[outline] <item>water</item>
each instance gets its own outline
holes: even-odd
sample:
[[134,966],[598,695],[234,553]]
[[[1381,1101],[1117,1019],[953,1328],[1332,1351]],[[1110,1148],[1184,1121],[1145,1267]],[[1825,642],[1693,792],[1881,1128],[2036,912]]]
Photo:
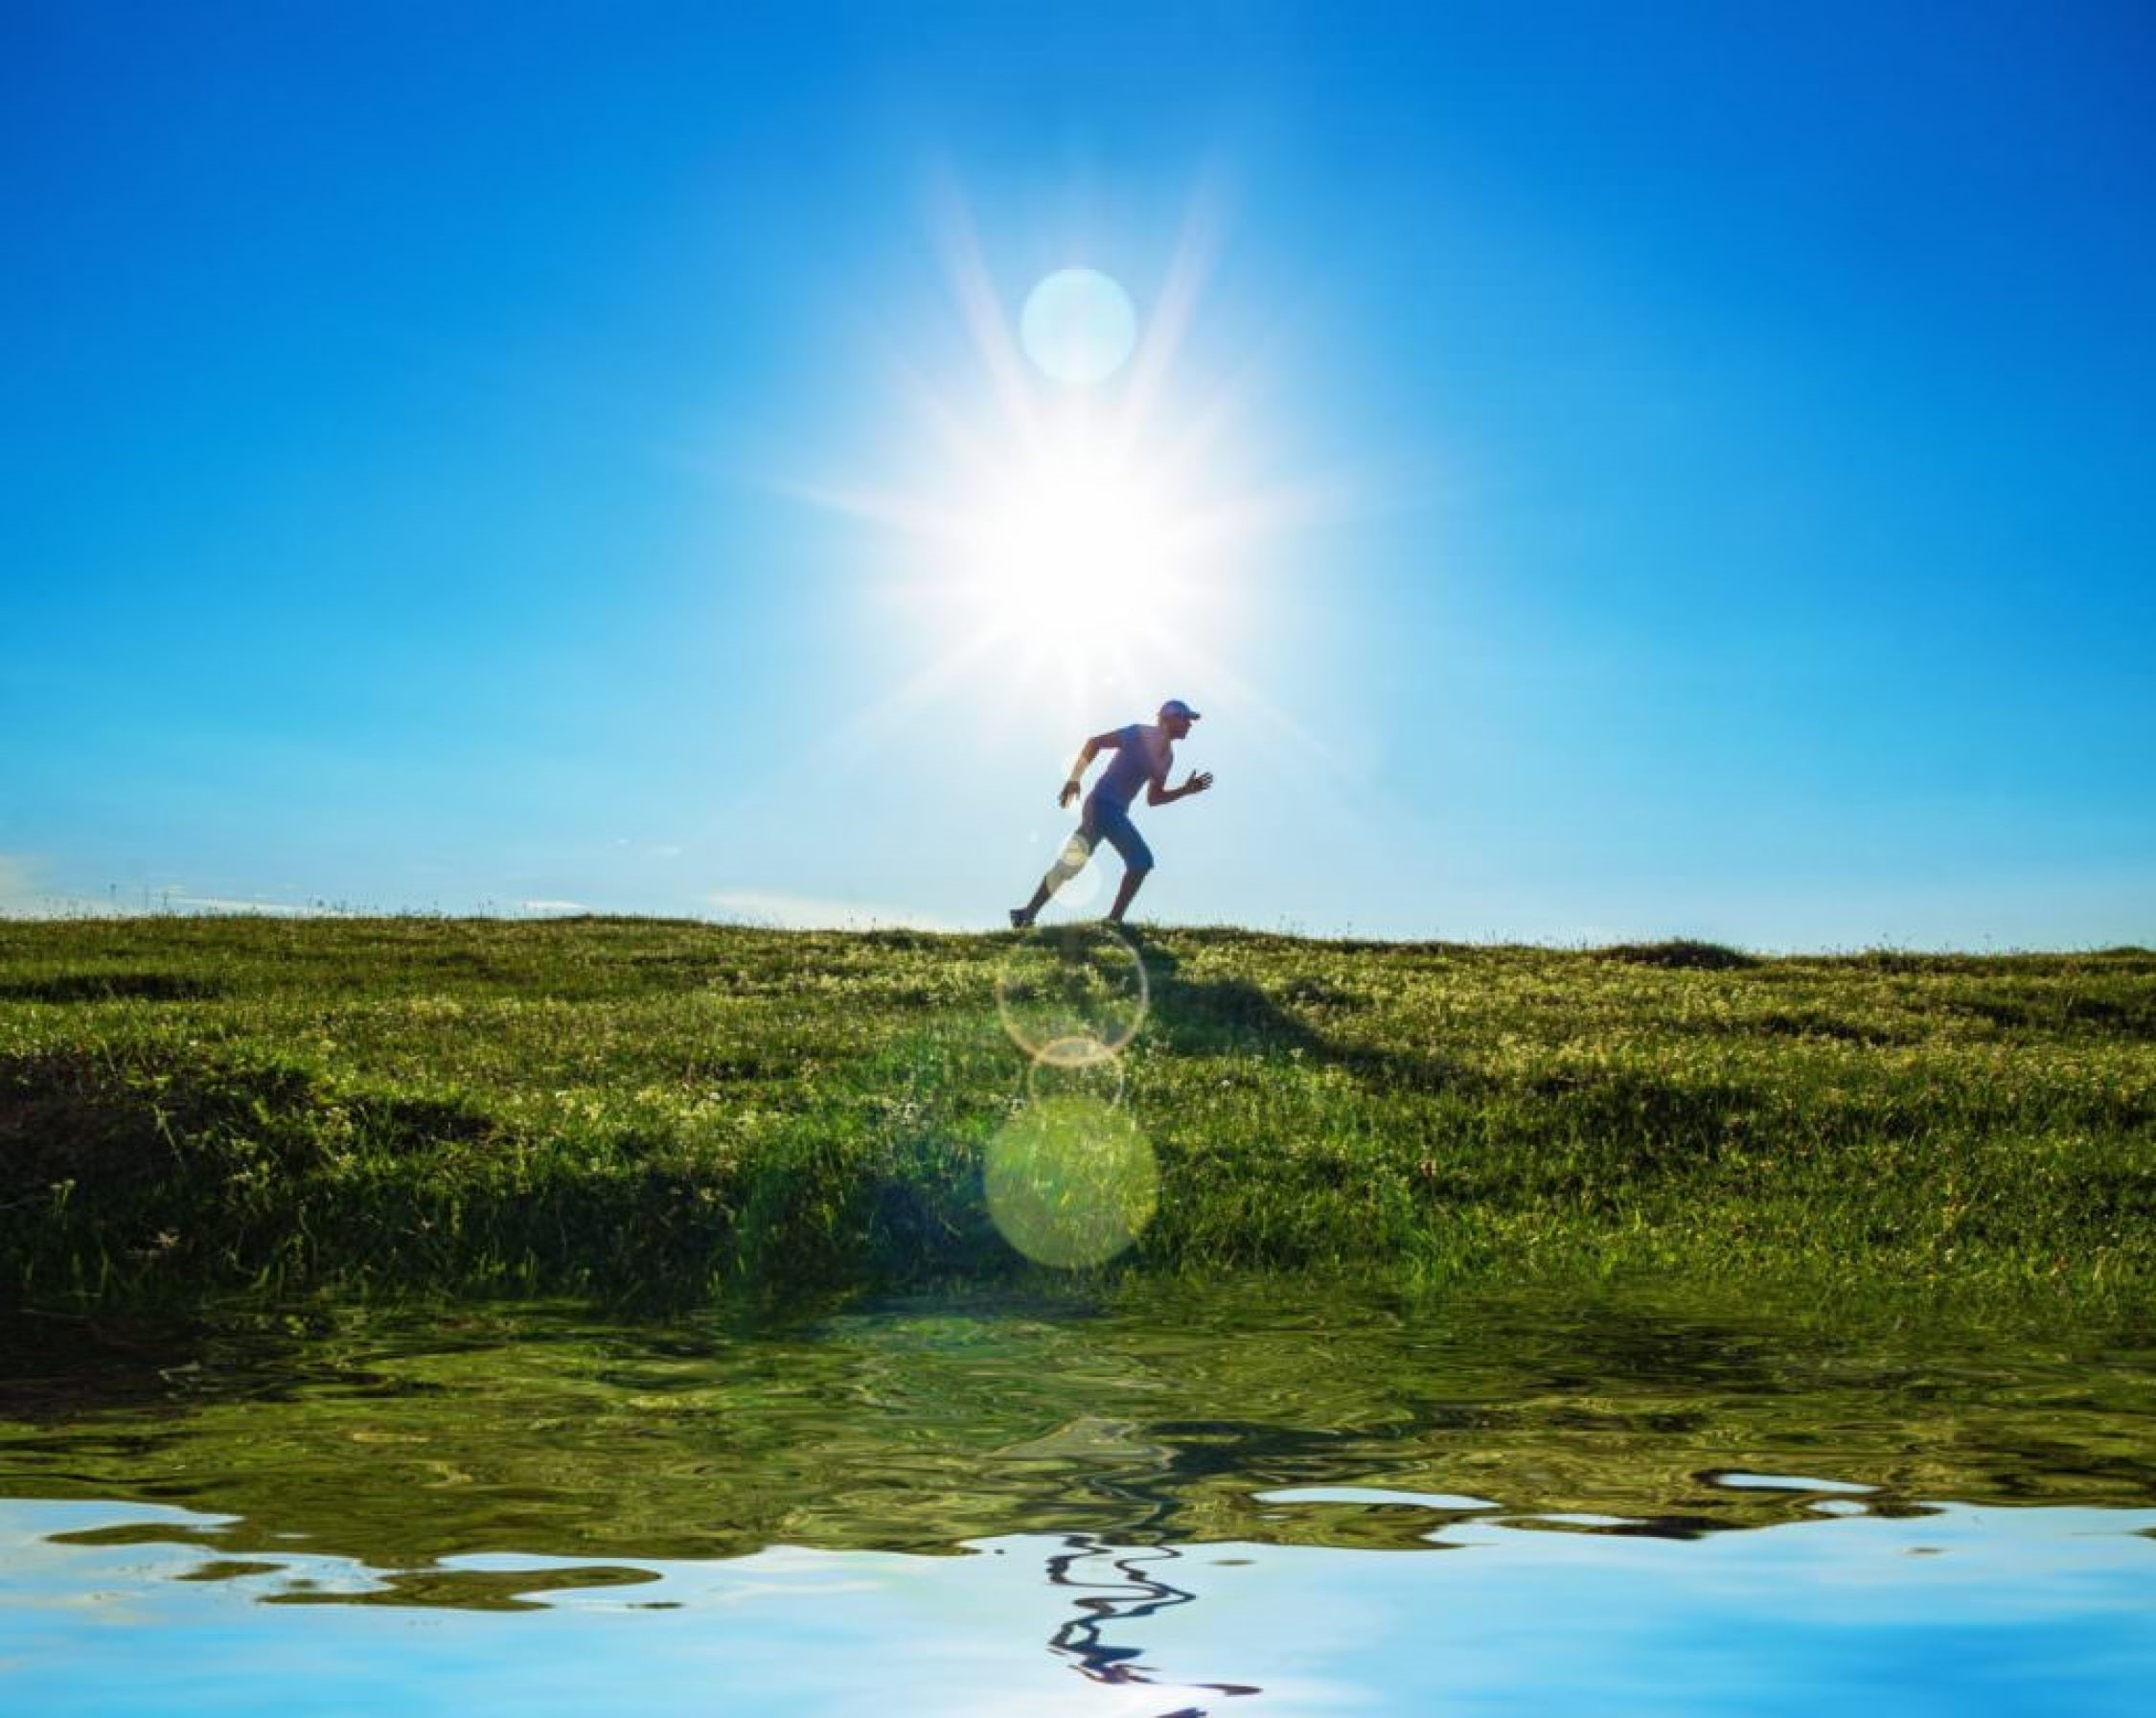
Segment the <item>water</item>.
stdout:
[[552,1306],[339,1317],[308,1327],[183,1332],[26,1317],[11,1333],[0,1423],[0,1704],[26,1712],[656,1711],[1079,1713],[1548,1711],[2143,1711],[2156,1659],[2156,1355],[2118,1333],[2068,1339],[1645,1305],[1424,1304],[1248,1283],[1213,1291],[887,1302],[763,1322],[612,1323]]

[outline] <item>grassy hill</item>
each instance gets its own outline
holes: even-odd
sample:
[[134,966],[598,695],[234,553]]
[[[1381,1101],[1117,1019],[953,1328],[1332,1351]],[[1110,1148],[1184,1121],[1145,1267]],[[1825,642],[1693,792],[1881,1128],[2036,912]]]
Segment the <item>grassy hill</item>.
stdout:
[[673,1298],[1021,1274],[1035,1256],[1091,1259],[1129,1240],[1111,1270],[1161,1273],[1306,1268],[1375,1272],[1408,1285],[1640,1278],[2137,1312],[2156,1289],[2156,953],[1757,959],[1701,944],[1585,951],[1313,941],[1216,929],[1146,931],[1134,952],[1093,931],[1029,937],[796,933],[662,921],[150,919],[0,925],[0,1294],[113,1304],[245,1291],[563,1291]]

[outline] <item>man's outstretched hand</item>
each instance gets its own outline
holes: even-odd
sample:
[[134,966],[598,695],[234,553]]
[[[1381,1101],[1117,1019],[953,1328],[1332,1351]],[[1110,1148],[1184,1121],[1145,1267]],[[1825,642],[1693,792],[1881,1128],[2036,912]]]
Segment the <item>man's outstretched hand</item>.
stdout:
[[1192,772],[1181,790],[1185,794],[1195,794],[1204,792],[1211,788],[1214,779],[1211,772]]
[[1059,805],[1067,810],[1081,791],[1081,785],[1076,779],[1066,781],[1061,790],[1059,798]]

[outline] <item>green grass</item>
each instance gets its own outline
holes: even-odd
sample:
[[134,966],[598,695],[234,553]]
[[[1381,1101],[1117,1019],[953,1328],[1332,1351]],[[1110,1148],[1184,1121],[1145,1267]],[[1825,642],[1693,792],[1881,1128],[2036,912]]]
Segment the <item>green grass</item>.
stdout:
[[[1135,1021],[1113,960],[1058,964],[1059,943],[982,936],[791,933],[651,920],[500,921],[149,918],[0,926],[0,1294],[115,1304],[242,1292],[561,1292],[677,1298],[1008,1276],[1031,1271],[989,1220],[981,1166],[993,1141],[1051,1094],[1066,1117],[1114,1102],[1120,1151],[1134,1124],[1158,1165],[1151,1220],[1113,1269],[1159,1274],[1276,1269],[1374,1271],[1406,1285],[1567,1283],[1623,1277],[2135,1312],[2156,1285],[2156,953],[1760,959],[1697,943],[1595,951],[1321,942],[1225,930],[1158,930],[1143,937],[1151,1007],[1113,1062],[1034,1069],[1006,1031],[998,993],[1043,1038],[1057,1007],[1086,1008],[1106,1037]],[[1083,1200],[1078,1166],[1043,1198]]]

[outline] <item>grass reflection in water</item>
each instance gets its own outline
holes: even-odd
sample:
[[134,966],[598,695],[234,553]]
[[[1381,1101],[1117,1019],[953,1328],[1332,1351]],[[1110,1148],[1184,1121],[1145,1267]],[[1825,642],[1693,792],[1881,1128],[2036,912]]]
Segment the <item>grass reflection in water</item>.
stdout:
[[2130,1507],[2156,1504],[2156,1366],[2137,1335],[1822,1325],[1759,1310],[1710,1315],[1614,1298],[1566,1308],[1483,1298],[1420,1303],[1280,1281],[857,1303],[761,1327],[709,1318],[633,1325],[554,1305],[326,1316],[311,1333],[18,1320],[0,1395],[0,1495],[133,1500],[239,1518],[203,1540],[216,1559],[243,1561],[301,1549],[357,1559],[408,1602],[490,1602],[480,1584],[437,1578],[445,1559],[507,1552],[599,1562],[737,1557],[775,1546],[941,1554],[1005,1534],[1051,1534],[1094,1547],[1240,1543],[1429,1549],[1451,1522],[1499,1520],[1542,1530],[1677,1538],[1819,1519],[1823,1501],[1886,1518],[1923,1511],[1930,1500]]

